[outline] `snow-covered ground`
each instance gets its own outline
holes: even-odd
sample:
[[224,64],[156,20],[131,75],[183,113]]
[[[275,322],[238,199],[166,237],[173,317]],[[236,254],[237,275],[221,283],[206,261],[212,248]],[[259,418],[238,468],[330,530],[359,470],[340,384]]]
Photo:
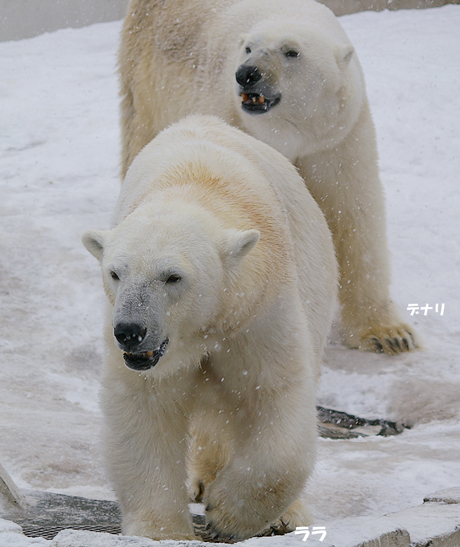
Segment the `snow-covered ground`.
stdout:
[[[84,250],[79,237],[88,228],[107,228],[119,186],[118,170],[119,146],[117,82],[115,64],[120,22],[100,24],[78,30],[68,29],[22,41],[0,43],[0,231],[0,461],[21,487],[108,499],[114,498],[104,473],[99,441],[101,420],[97,398],[103,348],[101,339],[103,295],[97,262]],[[382,177],[385,188],[393,277],[392,293],[404,316],[415,325],[426,349],[394,358],[348,350],[332,337],[319,391],[319,404],[368,417],[379,417],[410,422],[415,426],[398,437],[319,441],[316,470],[305,494],[319,525],[343,516],[378,515],[421,503],[425,495],[460,483],[460,223],[459,219],[460,127],[460,6],[450,5],[438,9],[356,14],[340,18],[357,50],[363,66],[378,136]],[[416,303],[434,307],[411,317],[407,305]],[[16,534],[19,545],[29,543]]]

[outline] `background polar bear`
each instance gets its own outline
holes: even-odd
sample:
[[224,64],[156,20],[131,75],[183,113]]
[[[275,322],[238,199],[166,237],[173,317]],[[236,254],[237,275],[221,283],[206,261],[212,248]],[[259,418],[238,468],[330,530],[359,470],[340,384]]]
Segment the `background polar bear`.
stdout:
[[351,347],[393,354],[413,349],[416,343],[409,327],[402,322],[389,295],[389,262],[385,230],[384,195],[378,172],[375,134],[366,96],[363,75],[355,52],[338,21],[328,8],[311,0],[217,0],[211,9],[208,0],[131,0],[123,30],[119,61],[120,65],[122,103],[123,173],[137,154],[163,127],[190,113],[214,114],[272,146],[294,163],[326,217],[332,233],[340,269],[339,293],[345,342]]
[[[89,251],[100,260],[109,303],[106,321],[106,357],[102,399],[106,422],[106,441],[110,472],[123,511],[123,533],[161,538],[194,539],[189,511],[185,462],[189,461],[189,484],[197,497],[204,497],[211,534],[225,538],[244,539],[273,524],[287,531],[309,523],[308,512],[298,498],[314,464],[316,429],[315,388],[318,369],[330,322],[335,294],[337,269],[331,237],[323,216],[290,162],[264,144],[212,117],[190,117],[163,132],[139,154],[129,171],[120,196],[113,230],[85,232],[82,240]],[[187,437],[196,437],[189,451]]]

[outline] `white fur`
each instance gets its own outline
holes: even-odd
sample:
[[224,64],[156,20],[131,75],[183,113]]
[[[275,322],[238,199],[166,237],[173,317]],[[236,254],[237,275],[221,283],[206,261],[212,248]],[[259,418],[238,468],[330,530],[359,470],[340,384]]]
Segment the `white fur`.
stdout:
[[[102,400],[106,423],[106,443],[110,474],[123,511],[123,532],[158,539],[194,539],[187,507],[189,490],[207,504],[206,516],[212,532],[223,538],[244,539],[272,525],[287,531],[309,523],[309,513],[298,498],[314,465],[316,429],[315,386],[334,303],[337,271],[332,242],[324,217],[291,164],[284,157],[253,138],[211,117],[190,117],[168,129],[151,142],[133,162],[121,192],[112,230],[87,232],[82,238],[86,248],[100,260],[108,301],[106,325],[106,353]],[[126,367],[112,328],[119,323],[137,322],[148,329],[140,351],[153,350],[162,339],[169,338],[167,349],[154,368],[139,373]],[[171,284],[165,281],[172,272],[181,280]]]
[[[131,0],[123,31],[120,58],[122,103],[123,173],[145,144],[167,125],[190,113],[214,114],[273,147],[287,157],[298,169],[310,191],[324,213],[332,233],[340,269],[339,295],[341,303],[345,342],[351,347],[393,353],[414,349],[416,342],[412,330],[402,322],[389,294],[390,273],[386,236],[383,187],[379,179],[375,134],[367,100],[363,75],[356,53],[338,21],[329,9],[313,0],[218,0],[210,10],[207,0]],[[281,102],[265,114],[250,114],[242,109],[235,73],[242,62],[257,66],[272,89],[281,92]],[[299,58],[288,58],[285,54],[289,47],[299,51]]]

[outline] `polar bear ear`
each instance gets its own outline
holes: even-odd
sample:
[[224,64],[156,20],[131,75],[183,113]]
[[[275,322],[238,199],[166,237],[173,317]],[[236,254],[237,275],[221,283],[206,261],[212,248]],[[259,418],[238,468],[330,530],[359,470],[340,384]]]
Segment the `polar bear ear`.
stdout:
[[339,68],[343,69],[347,67],[354,53],[354,49],[352,45],[342,45],[337,47],[336,54],[337,63]]
[[86,249],[96,258],[101,262],[103,254],[104,247],[104,243],[106,236],[107,232],[103,231],[96,231],[92,230],[84,233],[82,237],[82,242]]
[[224,252],[227,259],[236,260],[243,258],[246,254],[250,252],[260,239],[260,232],[254,229],[246,230],[229,229],[225,231],[224,248]]

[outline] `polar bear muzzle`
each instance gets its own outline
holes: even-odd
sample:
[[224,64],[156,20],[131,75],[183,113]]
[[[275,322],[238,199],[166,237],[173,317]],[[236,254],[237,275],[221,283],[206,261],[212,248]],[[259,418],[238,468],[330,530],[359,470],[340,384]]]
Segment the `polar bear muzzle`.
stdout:
[[123,355],[126,366],[131,369],[139,371],[147,370],[153,368],[164,354],[170,339],[165,339],[157,349],[150,351],[135,353],[124,352]]
[[123,352],[124,361],[127,367],[136,370],[147,370],[154,367],[165,353],[169,340],[167,337],[158,347],[153,350],[149,350],[139,351],[144,341],[147,337],[147,329],[136,323],[126,323],[120,322],[114,328],[114,336],[117,340],[118,346]]
[[268,112],[271,108],[279,103],[281,99],[281,93],[274,90],[265,79],[263,74],[257,66],[252,65],[242,64],[235,73],[236,80],[239,85],[239,94],[242,99],[241,105],[244,111],[253,114],[259,114]]

